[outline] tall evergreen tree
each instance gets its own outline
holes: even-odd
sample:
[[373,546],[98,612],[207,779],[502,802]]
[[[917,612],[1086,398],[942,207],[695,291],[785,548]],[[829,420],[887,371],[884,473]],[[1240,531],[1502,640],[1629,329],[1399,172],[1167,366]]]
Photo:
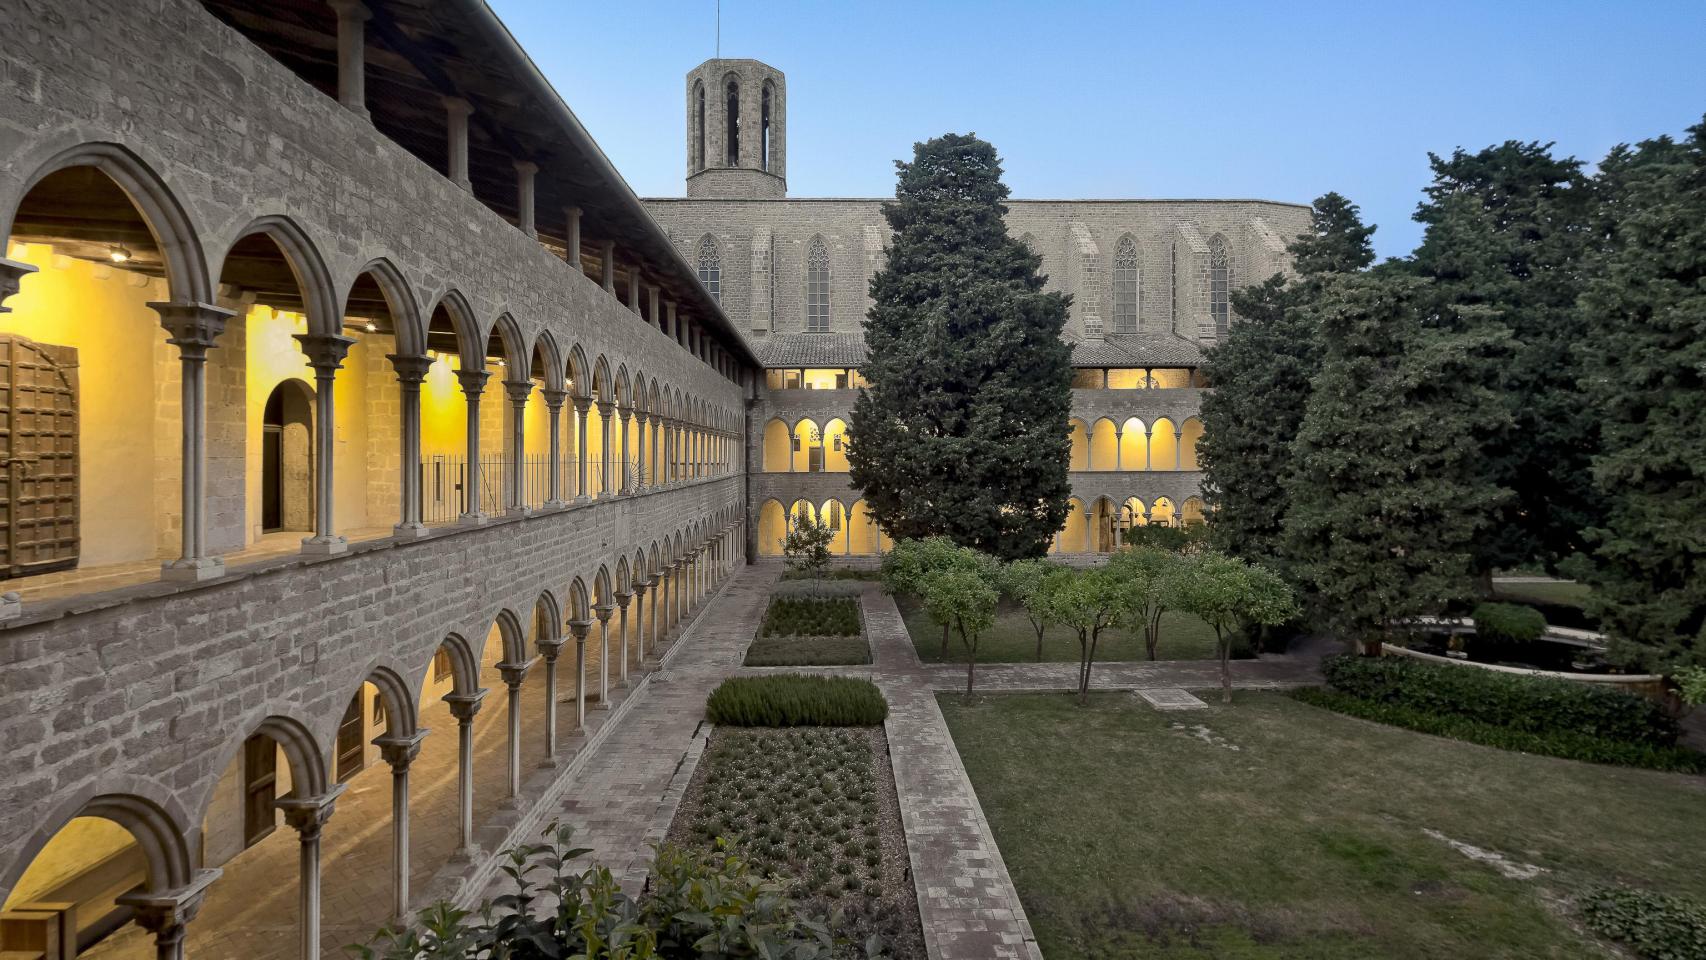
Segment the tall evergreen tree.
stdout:
[[1224,341],[1207,352],[1204,371],[1214,389],[1202,400],[1203,437],[1198,446],[1212,543],[1224,552],[1282,566],[1281,535],[1290,500],[1281,480],[1292,471],[1292,445],[1302,421],[1312,379],[1319,368],[1321,346],[1306,307],[1319,294],[1327,276],[1365,270],[1375,257],[1369,240],[1375,228],[1362,224],[1357,207],[1338,193],[1328,193],[1313,202],[1311,233],[1300,235],[1289,247],[1297,278],[1277,274],[1263,283],[1234,293],[1232,300],[1239,318]]
[[1680,144],[1667,137],[1614,150],[1600,167],[1608,231],[1581,301],[1580,317],[1588,332],[1581,351],[1592,408],[1601,419],[1602,451],[1592,467],[1603,507],[1587,534],[1594,547],[1595,608],[1614,641],[1613,652],[1630,665],[1648,669],[1673,669],[1690,664],[1706,665],[1706,122],[1704,118]]
[[[1418,275],[1434,280],[1431,290],[1440,302],[1433,315],[1447,323],[1479,325],[1492,316],[1515,336],[1508,356],[1486,356],[1480,368],[1465,373],[1498,390],[1509,417],[1505,429],[1467,439],[1479,444],[1490,478],[1515,492],[1476,548],[1476,573],[1486,579],[1494,569],[1538,561],[1550,566],[1583,547],[1580,533],[1594,510],[1588,459],[1594,447],[1595,422],[1578,386],[1580,371],[1573,351],[1585,330],[1577,308],[1594,194],[1576,159],[1552,157],[1550,144],[1509,142],[1471,153],[1459,149],[1447,157],[1429,154],[1434,177],[1415,216],[1427,229],[1410,265]],[[1456,308],[1491,307],[1494,313]]]
[[1399,620],[1425,612],[1469,591],[1473,550],[1504,493],[1481,477],[1480,452],[1461,438],[1496,426],[1502,410],[1494,393],[1466,374],[1503,346],[1498,328],[1484,323],[1468,334],[1428,317],[1429,282],[1389,270],[1329,276],[1306,311],[1322,338],[1321,364],[1296,441],[1294,469],[1286,481],[1291,504],[1284,526],[1292,579],[1304,588],[1320,624],[1374,652]]
[[912,162],[900,162],[896,199],[883,208],[893,232],[886,265],[870,282],[874,302],[865,324],[867,389],[861,392],[850,417],[848,456],[852,483],[862,490],[877,522],[895,539],[940,535],[1006,559],[1042,554],[1067,515],[1071,352],[1061,337],[1070,298],[1043,290],[1040,258],[1008,235],[1004,221],[1008,192],[994,147],[972,135],[951,134],[916,145]]

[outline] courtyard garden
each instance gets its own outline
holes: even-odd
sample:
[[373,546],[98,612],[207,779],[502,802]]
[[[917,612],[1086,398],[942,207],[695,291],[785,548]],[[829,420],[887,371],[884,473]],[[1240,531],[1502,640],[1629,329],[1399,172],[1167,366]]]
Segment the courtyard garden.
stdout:
[[[994,624],[980,635],[978,661],[986,663],[1037,662],[1037,635],[1022,606],[1006,598],[997,607]],[[1169,660],[1209,660],[1217,656],[1214,630],[1197,617],[1180,611],[1169,611],[1162,614],[1158,658]],[[957,640],[951,640],[944,654],[942,626],[932,621],[920,598],[903,594],[895,598],[920,659],[928,663],[965,663],[966,653]],[[1118,627],[1106,630],[1101,637],[1097,658],[1111,662],[1144,660],[1147,656],[1141,628],[1134,631]],[[1075,662],[1081,657],[1076,631],[1062,625],[1051,624],[1044,628],[1041,662]],[[1248,647],[1240,645],[1233,655],[1248,656]]]
[[1606,939],[1670,938],[1634,956],[1699,957],[1706,926],[1677,921],[1706,899],[1706,832],[1692,829],[1706,800],[1706,778],[1536,756],[1436,737],[1334,713],[1277,693],[1239,692],[1230,706],[1161,714],[1130,694],[1093,694],[1087,708],[1060,694],[941,698],[941,707],[1046,957],[1416,958],[1617,957]]
[[829,917],[832,931],[851,945],[845,956],[865,957],[873,947],[898,960],[924,957],[922,934],[883,723],[888,705],[874,684],[862,679],[781,674],[726,679],[707,701],[707,719],[717,725],[682,799],[666,840],[691,851],[729,851],[759,875],[774,878],[785,892],[811,914]]
[[745,666],[854,665],[871,663],[871,656],[859,609],[859,595],[864,585],[858,581],[840,580],[801,579],[781,582],[775,588],[756,636],[746,653]]

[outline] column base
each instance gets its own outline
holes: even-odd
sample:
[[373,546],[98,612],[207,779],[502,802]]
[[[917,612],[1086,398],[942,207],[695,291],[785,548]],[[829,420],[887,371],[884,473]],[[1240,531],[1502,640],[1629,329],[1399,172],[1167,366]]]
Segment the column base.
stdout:
[[538,762],[536,766],[539,769],[553,769],[558,765],[555,757],[548,757]]
[[408,539],[416,539],[424,537],[428,534],[430,529],[424,523],[416,522],[407,522],[394,525],[393,530],[393,537]]
[[531,516],[536,512],[533,508],[525,506],[509,507],[505,512],[504,516],[507,518],[523,518]]
[[305,538],[302,542],[302,554],[308,556],[329,556],[341,554],[348,550],[348,542],[346,537],[334,536]]
[[575,497],[571,502],[575,506],[590,504],[591,498],[583,494]]
[[15,619],[22,615],[22,604],[20,596],[17,592],[7,592],[0,596],[0,621]]
[[593,702],[588,704],[588,711],[606,711],[612,708],[610,703],[601,698]]
[[175,582],[200,582],[219,578],[224,576],[226,572],[223,559],[218,557],[184,558],[162,563],[161,580]]
[[543,503],[543,510],[560,510],[565,509],[569,506],[569,502],[560,499],[548,500]]
[[491,517],[483,512],[476,512],[472,513],[465,513],[459,516],[458,523],[469,526],[483,526],[490,522]]

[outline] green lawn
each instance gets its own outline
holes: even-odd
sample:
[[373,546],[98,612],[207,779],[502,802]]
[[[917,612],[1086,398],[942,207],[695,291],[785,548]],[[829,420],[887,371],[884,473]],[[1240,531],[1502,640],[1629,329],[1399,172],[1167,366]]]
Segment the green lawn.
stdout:
[[[1351,719],[1270,693],[1240,693],[1232,706],[1162,715],[1128,694],[1101,694],[1083,709],[1065,695],[941,696],[942,708],[1042,948],[1049,960],[1128,958],[1391,958],[1566,958],[1614,956],[1576,932],[1567,907],[1569,896],[1592,883],[1622,881],[1706,902],[1705,778],[1591,765],[1504,752]],[[1423,831],[1431,831],[1547,870],[1531,881],[1510,879]]]
[[[995,627],[979,637],[978,662],[982,663],[1036,662],[1036,642],[1034,630],[1020,607],[1003,600]],[[1189,614],[1173,611],[1163,614],[1158,660],[1210,659],[1216,655],[1214,633],[1206,623]],[[956,632],[950,636],[949,654],[945,659],[941,652],[941,628],[931,620],[919,601],[904,595],[896,599],[921,661],[965,663],[965,652]],[[1127,661],[1147,659],[1140,629],[1130,634],[1123,630],[1115,629],[1103,632],[1097,647],[1097,661]],[[1077,662],[1081,654],[1076,632],[1056,625],[1045,632],[1043,655],[1044,662]]]
[[1592,589],[1587,584],[1567,581],[1548,581],[1550,582],[1495,583],[1493,591],[1496,599],[1515,602],[1532,602],[1558,604],[1583,607]]

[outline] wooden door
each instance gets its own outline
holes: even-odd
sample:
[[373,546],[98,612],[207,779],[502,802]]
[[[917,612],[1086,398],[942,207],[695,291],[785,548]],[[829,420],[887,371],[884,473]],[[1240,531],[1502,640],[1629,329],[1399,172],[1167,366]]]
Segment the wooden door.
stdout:
[[336,782],[345,782],[364,767],[363,720],[361,706],[362,695],[359,690],[349,704],[339,726],[336,741]]
[[42,344],[14,335],[0,335],[0,466],[5,469],[0,482],[0,577],[15,577],[75,567],[79,556],[78,477],[77,353],[74,348]]
[[255,735],[245,740],[243,773],[244,785],[244,847],[250,846],[269,835],[276,828],[276,817],[273,805],[277,787],[277,746],[272,739],[264,735]]

